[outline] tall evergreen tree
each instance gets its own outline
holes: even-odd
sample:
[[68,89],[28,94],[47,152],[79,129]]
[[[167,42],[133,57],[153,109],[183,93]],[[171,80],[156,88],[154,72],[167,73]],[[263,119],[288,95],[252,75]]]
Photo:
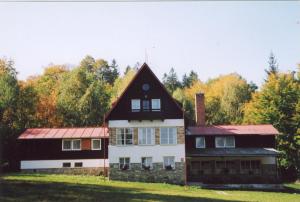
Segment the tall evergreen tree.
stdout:
[[274,54],[272,53],[274,52],[271,52],[269,58],[268,62],[269,66],[268,69],[265,70],[265,72],[266,72],[268,76],[272,74],[275,74],[275,76],[278,72],[278,64]]
[[166,72],[163,76],[163,83],[164,85],[171,94],[173,94],[173,93],[177,88],[181,87],[181,83],[179,81],[176,73],[173,67],[167,75]]

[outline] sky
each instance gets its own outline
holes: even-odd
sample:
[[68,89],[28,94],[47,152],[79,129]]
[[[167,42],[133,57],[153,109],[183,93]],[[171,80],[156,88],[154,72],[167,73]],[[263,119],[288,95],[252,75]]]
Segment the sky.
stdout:
[[300,2],[295,1],[287,2],[241,2],[237,1],[227,2],[218,1],[212,2],[200,2],[148,2],[140,3],[136,2],[76,3],[6,3],[0,2],[0,57],[13,58],[18,74],[18,78],[23,80],[32,75],[42,74],[44,68],[51,63],[78,65],[83,58],[88,55],[110,61],[116,59],[120,72],[124,72],[126,66],[146,61],[154,72],[160,78],[173,67],[178,74],[180,79],[184,73],[195,70],[202,81],[218,76],[235,72],[260,86],[266,76],[264,71],[268,66],[268,58],[271,51],[275,54],[281,71],[295,71],[300,61]]

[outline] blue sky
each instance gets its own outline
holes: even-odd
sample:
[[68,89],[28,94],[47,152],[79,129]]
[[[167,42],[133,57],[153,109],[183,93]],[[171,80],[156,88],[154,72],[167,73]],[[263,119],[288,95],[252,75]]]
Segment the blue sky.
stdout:
[[260,85],[265,76],[264,70],[267,66],[267,61],[271,50],[275,53],[282,71],[295,70],[300,62],[300,2],[236,2],[218,2],[169,2],[127,3],[0,3],[0,56],[14,59],[20,79],[24,79],[31,75],[40,74],[49,63],[60,64],[78,64],[85,55],[89,54],[96,58],[103,58],[107,60],[116,59],[122,73],[126,66],[145,61],[145,48],[147,51],[148,63],[160,79],[163,73],[174,67],[180,78],[186,71],[195,70],[203,81],[219,75],[237,72],[249,81],[253,81]]

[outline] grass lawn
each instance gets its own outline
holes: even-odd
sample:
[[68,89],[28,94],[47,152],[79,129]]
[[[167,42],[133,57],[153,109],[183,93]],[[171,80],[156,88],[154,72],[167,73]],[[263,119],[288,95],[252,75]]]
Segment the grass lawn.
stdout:
[[217,190],[208,190],[195,187],[188,187],[173,185],[158,183],[145,183],[131,182],[107,181],[102,177],[88,176],[55,175],[43,174],[11,174],[0,177],[0,201],[57,201],[134,201],[168,201],[172,202],[183,201],[187,202],[192,201],[203,201],[210,202],[214,201],[218,202],[223,201],[269,201],[273,202],[280,201],[284,201],[293,202],[300,201],[300,184],[288,184],[292,192],[274,192],[252,191],[239,191]]

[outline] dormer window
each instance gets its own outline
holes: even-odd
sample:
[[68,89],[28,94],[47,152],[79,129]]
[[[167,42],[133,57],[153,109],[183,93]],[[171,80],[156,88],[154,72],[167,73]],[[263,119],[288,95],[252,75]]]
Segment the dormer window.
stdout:
[[161,110],[161,106],[160,99],[152,99],[151,101],[152,111],[160,111]]
[[141,108],[140,105],[140,99],[133,99],[132,98],[131,103],[132,112],[139,112]]
[[222,137],[217,137],[215,138],[215,142],[216,148],[234,148],[235,146],[235,140],[234,136],[220,136]]
[[205,148],[205,137],[196,137],[196,148]]
[[142,101],[143,111],[148,112],[146,111],[150,111],[150,101],[148,100],[144,100]]

